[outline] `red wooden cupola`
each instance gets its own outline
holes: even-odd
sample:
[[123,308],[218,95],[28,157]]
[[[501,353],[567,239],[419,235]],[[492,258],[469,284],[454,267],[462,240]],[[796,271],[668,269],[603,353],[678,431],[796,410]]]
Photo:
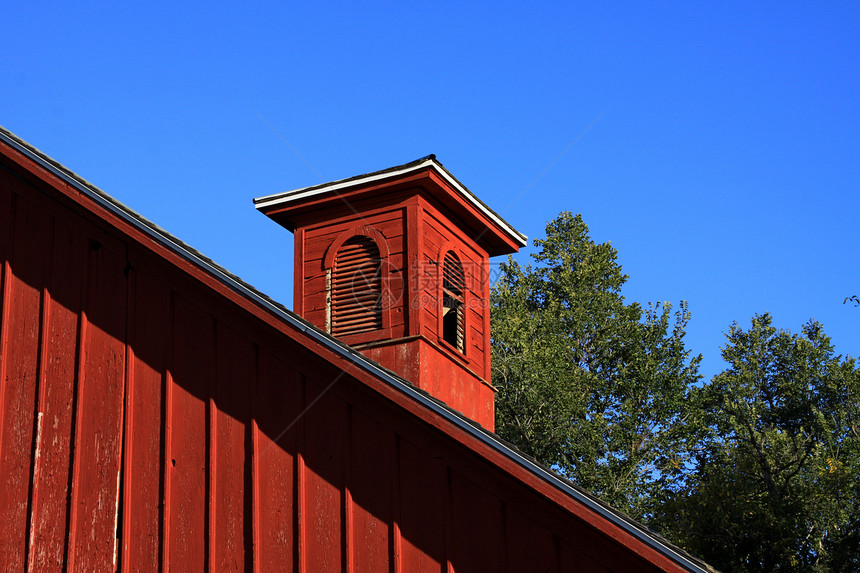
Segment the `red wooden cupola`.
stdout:
[[294,311],[490,430],[494,428],[494,390],[490,381],[489,257],[513,253],[526,244],[526,239],[463,186],[432,155],[401,166],[348,179],[255,199],[256,208],[295,234]]

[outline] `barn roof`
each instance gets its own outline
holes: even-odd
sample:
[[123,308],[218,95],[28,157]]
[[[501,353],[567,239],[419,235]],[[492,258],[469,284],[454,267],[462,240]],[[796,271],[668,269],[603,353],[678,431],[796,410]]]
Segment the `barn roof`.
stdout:
[[[425,411],[448,424],[444,424],[472,440],[460,441],[481,446],[471,446],[477,455],[486,456],[481,450],[485,450],[528,473],[539,490],[569,507],[571,503],[577,504],[596,514],[602,520],[623,530],[674,563],[689,571],[712,572],[712,568],[625,515],[518,451],[494,434],[487,431],[403,379],[303,319],[188,245],[108,195],[92,184],[0,126],[0,141],[25,157],[76,192],[85,196],[170,251],[203,271],[232,291],[256,305],[356,367],[397,391],[400,395],[418,405]],[[409,165],[430,161],[434,168],[442,166],[430,158]]]

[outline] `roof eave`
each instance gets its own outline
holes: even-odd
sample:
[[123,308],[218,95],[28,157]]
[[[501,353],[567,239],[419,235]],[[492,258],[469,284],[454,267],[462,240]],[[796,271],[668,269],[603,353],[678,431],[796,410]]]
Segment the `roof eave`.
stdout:
[[401,178],[426,169],[431,169],[474,208],[495,225],[506,235],[511,242],[521,248],[527,246],[527,237],[516,230],[500,216],[479,199],[443,167],[434,156],[430,156],[396,167],[359,176],[257,198],[253,200],[256,208],[264,213],[299,202],[329,194],[343,193],[354,188],[365,186],[391,179]]

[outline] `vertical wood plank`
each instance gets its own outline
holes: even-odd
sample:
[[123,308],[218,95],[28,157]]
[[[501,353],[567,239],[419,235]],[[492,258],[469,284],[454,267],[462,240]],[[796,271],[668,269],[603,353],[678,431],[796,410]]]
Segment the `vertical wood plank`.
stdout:
[[[452,536],[453,550],[452,562],[458,573],[502,571],[501,557],[503,553],[502,549],[505,544],[505,533],[502,528],[503,520],[501,501],[497,498],[490,495],[478,485],[466,477],[452,470],[451,475],[452,520],[453,524]],[[517,570],[543,570],[526,568]]]
[[267,352],[261,350],[258,355],[257,386],[254,396],[255,413],[258,423],[255,467],[257,478],[256,488],[258,493],[255,508],[258,515],[255,521],[259,570],[263,572],[276,571],[294,571],[297,552],[296,541],[295,490],[295,463],[298,417],[300,410],[301,388],[301,377],[296,371]]
[[443,534],[444,540],[445,569],[446,573],[455,573],[454,566],[454,541],[453,537],[454,527],[453,486],[452,482],[453,476],[451,467],[445,466],[446,482],[446,502],[443,507],[444,521],[445,526]]
[[169,332],[171,312],[170,290],[144,273],[133,271],[134,295],[131,306],[134,317],[129,343],[133,351],[130,355],[131,373],[130,395],[127,400],[126,473],[124,486],[123,571],[149,571],[159,562],[161,527],[160,511],[163,464],[162,443],[164,401],[163,396],[170,339]]
[[[84,379],[84,342],[87,338],[89,323],[86,311],[82,308],[79,316],[77,337],[75,381],[73,404],[71,443],[70,478],[69,486],[70,494],[67,503],[68,527],[65,551],[66,568],[74,571],[75,563],[75,539],[78,521],[78,505],[76,501],[79,495],[81,485],[80,474],[82,470],[79,458],[81,435],[78,429],[78,423],[82,416],[81,410],[82,402],[80,398],[82,383]],[[86,297],[87,285],[85,267],[83,272],[84,276],[84,300]]]
[[220,492],[217,486],[217,478],[219,467],[220,434],[219,430],[218,407],[216,401],[216,397],[218,382],[218,323],[214,317],[209,317],[212,326],[211,349],[211,358],[215,367],[207,386],[208,391],[205,397],[206,402],[207,432],[206,461],[206,551],[206,570],[212,570],[216,561],[216,550],[223,545],[218,543],[217,535],[217,529],[219,497]]
[[411,203],[406,210],[406,231],[405,242],[406,264],[405,268],[406,276],[404,283],[404,300],[408,304],[404,318],[406,322],[406,332],[408,336],[416,336],[420,334],[422,293],[421,288],[423,282],[420,275],[421,267],[421,240],[419,228],[421,221],[422,213],[420,205]]
[[389,547],[392,573],[403,573],[402,554],[402,536],[400,528],[400,524],[402,520],[402,510],[401,506],[402,492],[402,472],[401,437],[395,433],[394,436],[395,458],[394,473],[394,487],[392,491],[392,538]]
[[203,570],[207,567],[208,519],[207,503],[208,489],[208,462],[209,432],[207,414],[210,385],[213,381],[213,333],[211,317],[182,297],[176,296],[174,300],[173,327],[174,335],[171,365],[173,401],[170,413],[171,423],[170,459],[164,462],[170,464],[170,485],[168,534],[169,552],[169,568],[181,570]]
[[343,508],[344,500],[344,463],[346,439],[346,404],[330,391],[330,381],[326,381],[325,387],[311,382],[306,383],[305,404],[306,411],[303,417],[305,440],[303,453],[306,466],[306,482],[304,488],[306,517],[304,521],[307,565],[308,571],[319,573],[342,571],[345,565]]
[[304,267],[299,262],[304,260],[305,246],[305,229],[299,227],[294,234],[294,275],[293,279],[294,285],[294,311],[299,315],[305,317],[304,293],[305,285]]
[[[27,565],[29,571],[33,570],[35,566],[34,561],[38,558],[32,554],[36,543],[35,539],[37,514],[41,508],[40,503],[41,473],[43,468],[42,457],[42,434],[46,401],[45,392],[46,388],[45,373],[49,343],[48,339],[50,327],[51,301],[51,294],[45,285],[41,293],[41,302],[39,334],[37,376],[35,391],[36,401],[34,436],[32,447],[31,478],[29,494]],[[52,254],[50,246],[52,242],[49,237],[45,254],[46,258],[38,263],[42,266],[42,273],[45,277],[50,271]],[[53,225],[49,223],[48,228],[49,236],[53,231]]]
[[[251,542],[247,552],[251,557],[250,569],[254,573],[262,572],[261,561],[262,545],[260,537],[260,506],[259,471],[257,465],[257,461],[259,457],[259,437],[260,433],[256,418],[252,414],[250,426],[250,486]],[[255,412],[256,395],[253,391],[251,404],[252,412]]]
[[73,529],[70,533],[70,568],[82,571],[102,570],[115,567],[119,476],[121,456],[124,391],[127,290],[124,258],[91,239],[88,244],[85,310],[87,320],[82,331],[75,426],[74,479],[72,494]]
[[343,476],[344,481],[343,492],[344,492],[342,517],[343,521],[343,549],[344,553],[343,564],[343,571],[351,573],[355,572],[355,535],[353,486],[351,472],[354,461],[351,439],[353,427],[353,409],[348,402],[346,408],[345,435],[346,441],[344,449]]
[[[296,461],[295,465],[294,508],[295,517],[294,522],[295,529],[296,559],[298,573],[308,573],[307,562],[307,553],[306,530],[307,512],[306,493],[307,471],[303,453],[306,444],[303,420],[296,419]],[[298,406],[305,404],[305,381],[303,376],[300,383]]]
[[35,404],[38,373],[43,279],[49,251],[47,241],[49,233],[48,219],[26,200],[16,197],[13,206],[13,235],[10,242],[11,252],[4,274],[4,296],[2,354],[0,400],[0,513],[0,560],[10,569],[21,570],[25,567],[28,545],[28,512],[30,505],[30,480],[32,469]]
[[218,571],[244,571],[245,521],[251,517],[245,515],[245,473],[246,459],[245,452],[246,430],[250,415],[250,393],[255,377],[255,349],[251,342],[220,323],[217,329],[217,347],[216,351],[217,371],[217,387],[215,397],[216,440],[218,445],[214,453],[215,459],[211,495],[216,505],[214,524],[214,538],[211,542],[214,546],[212,568]]
[[[11,240],[13,229],[13,194],[10,178],[0,170],[0,374],[3,374],[3,354],[5,337],[4,320],[8,313],[7,305],[11,304],[11,300],[7,299],[5,295],[7,268],[10,262],[11,250]],[[0,377],[0,398],[2,398],[2,391],[5,386],[5,377]],[[0,399],[0,423],[3,417],[2,399]]]
[[164,398],[162,414],[164,420],[162,441],[161,503],[160,530],[160,544],[159,553],[162,572],[167,572],[170,568],[170,530],[172,518],[172,502],[173,478],[175,463],[173,456],[173,414],[175,406],[173,371],[174,353],[173,349],[175,334],[173,329],[176,301],[176,295],[171,290],[169,299],[170,311],[168,329],[169,346],[166,372],[164,376],[163,394]]
[[[514,571],[527,570],[553,573],[557,570],[557,554],[555,542],[553,535],[550,531],[542,527],[521,513],[509,507],[506,507],[505,531],[508,563],[508,571]],[[567,571],[572,569],[562,569]]]
[[395,487],[395,434],[359,410],[353,409],[350,433],[351,461],[349,472],[350,491],[352,499],[353,561],[355,573],[372,573],[390,570],[389,549],[393,515],[392,492]]
[[400,498],[401,514],[400,525],[402,560],[402,571],[407,572],[437,572],[445,570],[445,528],[444,509],[447,502],[447,479],[444,465],[437,460],[430,458],[417,447],[406,440],[400,441]]
[[594,559],[578,551],[568,544],[562,542],[560,545],[560,562],[559,571],[574,571],[578,573],[612,573],[613,570],[608,568]]
[[34,472],[31,546],[28,568],[38,570],[63,567],[65,549],[71,451],[71,442],[78,336],[78,322],[83,292],[83,274],[81,270],[86,268],[87,246],[83,236],[58,219],[53,225],[52,266],[45,306],[45,328],[42,352],[42,371],[39,394],[39,411],[41,422],[36,449],[38,453]]

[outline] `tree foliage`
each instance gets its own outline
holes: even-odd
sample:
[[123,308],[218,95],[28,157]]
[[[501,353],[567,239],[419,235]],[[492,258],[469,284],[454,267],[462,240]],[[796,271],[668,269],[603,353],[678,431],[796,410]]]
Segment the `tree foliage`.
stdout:
[[705,431],[699,443],[693,472],[674,497],[667,498],[656,521],[666,534],[713,565],[725,571],[860,571],[860,379],[853,360],[838,357],[819,323],[809,322],[799,335],[773,327],[770,315],[755,316],[748,331],[735,324],[730,330],[722,356],[729,366],[693,396],[702,411]]
[[637,303],[627,303],[620,292],[627,279],[617,261],[617,252],[609,243],[594,244],[581,217],[565,212],[547,226],[546,239],[535,241],[534,266],[521,266],[509,256],[491,293],[493,383],[497,387],[496,432],[528,454],[637,518],[649,514],[649,503],[666,483],[680,476],[685,464],[690,425],[689,394],[697,380],[700,357],[691,357],[684,344],[685,328],[690,317],[684,302],[674,314],[670,304],[658,304],[644,309]]
[[820,324],[811,321],[797,334],[775,328],[768,314],[754,316],[748,329],[732,325],[722,355],[728,367],[704,385],[698,378],[699,356],[692,358],[683,341],[690,316],[683,302],[675,313],[668,304],[645,307],[626,301],[620,292],[626,280],[611,244],[594,244],[580,216],[563,213],[547,226],[546,239],[535,241],[534,265],[521,266],[510,257],[492,291],[493,381],[497,388],[496,429],[503,438],[628,514],[640,519],[722,571],[860,571],[860,373],[853,359],[838,356]]

